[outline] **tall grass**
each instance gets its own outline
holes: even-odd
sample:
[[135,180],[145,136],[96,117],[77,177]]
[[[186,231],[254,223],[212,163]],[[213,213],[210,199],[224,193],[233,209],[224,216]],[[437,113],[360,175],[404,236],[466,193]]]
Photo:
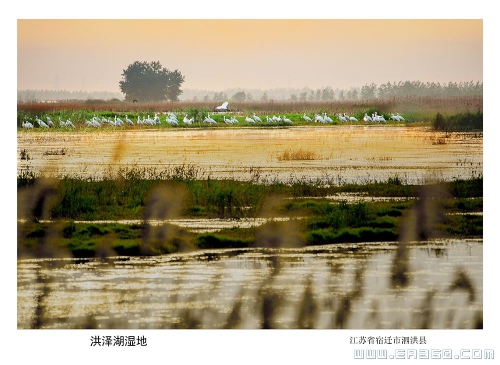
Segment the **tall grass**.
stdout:
[[302,160],[315,160],[320,158],[318,154],[314,151],[300,148],[298,149],[288,149],[283,152],[280,154],[278,154],[277,158],[279,161]]
[[[172,189],[182,187],[186,192],[181,211],[183,215],[229,218],[254,217],[267,197],[278,195],[292,197],[324,197],[341,193],[362,193],[371,196],[415,198],[419,185],[406,184],[399,176],[390,177],[387,181],[368,181],[362,184],[331,184],[322,180],[293,180],[285,182],[276,181],[263,183],[262,178],[258,173],[253,175],[249,181],[223,180],[215,180],[195,165],[180,165],[163,168],[124,168],[108,172],[103,179],[92,179],[84,180],[70,176],[56,179],[59,202],[51,211],[51,216],[55,218],[92,220],[90,219],[123,219],[140,217],[145,206],[148,193],[157,186],[168,186]],[[483,180],[480,176],[466,180],[458,180],[442,183],[456,198],[466,198],[483,197]],[[37,181],[43,181],[44,176],[36,174],[29,170],[22,170],[18,176],[17,181],[19,196],[24,196],[31,193]]]

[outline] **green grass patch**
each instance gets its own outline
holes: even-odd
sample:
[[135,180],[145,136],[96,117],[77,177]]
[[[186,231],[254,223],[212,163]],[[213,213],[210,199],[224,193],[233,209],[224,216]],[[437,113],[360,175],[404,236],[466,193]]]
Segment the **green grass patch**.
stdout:
[[314,230],[307,233],[306,240],[308,245],[315,245],[339,243],[375,242],[376,241],[393,241],[397,240],[397,234],[394,230],[382,228],[360,227],[362,228],[345,228],[338,230],[339,229],[327,228]]
[[233,237],[229,237],[218,234],[207,233],[198,236],[195,241],[196,247],[201,249],[216,248],[243,248],[248,247],[255,241],[252,239],[245,239]]
[[[273,239],[284,241],[289,238],[294,242],[305,242],[310,244],[388,240],[396,240],[401,221],[418,200],[416,196],[422,192],[429,200],[431,209],[438,209],[448,218],[442,222],[433,222],[442,233],[453,236],[482,236],[482,215],[474,214],[483,211],[483,177],[441,183],[435,186],[408,185],[396,176],[384,182],[370,182],[366,184],[337,186],[302,182],[287,184],[280,182],[261,184],[257,180],[245,181],[198,179],[198,172],[190,166],[184,166],[175,171],[136,169],[123,170],[118,177],[87,181],[70,178],[59,179],[48,191],[48,199],[51,203],[50,218],[56,223],[41,223],[36,219],[38,208],[18,210],[18,218],[27,222],[18,224],[18,253],[30,252],[34,255],[47,255],[52,248],[68,249],[76,257],[104,256],[113,254],[130,255],[153,255],[195,248],[247,247],[254,244],[274,244],[263,237],[278,234]],[[145,215],[157,219],[174,217],[151,216],[150,190],[158,191],[159,186],[163,192],[182,191],[183,198],[176,203],[176,217],[234,218],[280,217],[301,218],[292,224],[281,222],[250,229],[235,228],[204,234],[189,233],[173,225],[152,226],[147,224],[89,223],[74,223],[75,220],[97,220],[142,219]],[[343,193],[403,198],[395,200],[348,203],[346,200],[338,202],[331,201],[325,196]],[[42,179],[39,186],[38,176],[26,174],[18,177],[18,202],[23,203],[27,193],[44,185]]]
[[434,119],[432,123],[434,129],[438,130],[447,131],[483,131],[483,113],[479,109],[476,113],[472,113],[468,111],[462,113],[458,113],[450,115],[444,115],[439,112],[436,114]]

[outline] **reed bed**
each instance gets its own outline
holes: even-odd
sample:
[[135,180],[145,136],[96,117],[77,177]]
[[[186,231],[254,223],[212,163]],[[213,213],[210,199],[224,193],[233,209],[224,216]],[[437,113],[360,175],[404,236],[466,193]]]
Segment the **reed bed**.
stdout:
[[[316,113],[327,113],[334,116],[334,121],[339,122],[335,117],[339,113],[347,113],[361,121],[366,112],[369,116],[376,111],[389,122],[390,115],[397,112],[405,116],[405,123],[431,123],[438,112],[448,117],[454,114],[483,112],[483,101],[482,96],[468,96],[466,97],[404,97],[388,99],[376,99],[352,101],[306,102],[273,101],[261,102],[254,101],[230,103],[230,108],[226,115],[251,116],[254,112],[261,116],[282,115],[292,119],[294,123],[307,124],[302,119],[302,113],[312,116]],[[186,114],[190,117],[194,117],[196,122],[201,123],[208,113],[212,113],[218,123],[222,123],[222,115],[213,114],[216,105],[212,102],[178,102],[138,103],[115,101],[62,101],[55,103],[27,102],[18,104],[17,124],[20,129],[22,121],[34,121],[35,115],[41,118],[48,114],[56,123],[59,117],[66,121],[69,117],[73,122],[84,124],[86,119],[91,119],[94,115],[100,117],[128,116],[136,120],[138,116],[152,116],[156,113],[174,112],[180,114]],[[258,125],[249,124],[254,127]]]

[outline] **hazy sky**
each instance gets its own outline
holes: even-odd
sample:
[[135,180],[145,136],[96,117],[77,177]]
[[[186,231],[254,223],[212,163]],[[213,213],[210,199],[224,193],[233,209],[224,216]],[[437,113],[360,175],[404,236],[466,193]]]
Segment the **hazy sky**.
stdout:
[[70,20],[60,19],[21,19],[17,19],[17,89],[54,89],[119,92],[119,82],[124,69],[135,61],[157,61],[170,70],[178,69],[185,77],[184,88],[219,90],[235,87],[249,88],[304,87],[318,88],[328,86],[342,89],[374,82],[378,85],[390,81],[418,80],[443,82],[454,81],[483,81],[483,20],[430,19],[426,20],[402,19],[338,20],[298,19],[294,20],[206,19],[189,20],[183,19],[166,20],[156,19],[133,20],[117,19]]

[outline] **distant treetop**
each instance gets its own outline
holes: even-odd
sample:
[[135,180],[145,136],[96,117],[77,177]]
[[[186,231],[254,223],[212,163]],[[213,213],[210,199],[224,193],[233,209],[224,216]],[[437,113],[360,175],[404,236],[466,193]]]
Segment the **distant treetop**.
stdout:
[[162,101],[166,100],[173,101],[178,101],[178,97],[182,92],[181,87],[185,77],[177,70],[171,71],[161,65],[159,61],[147,62],[136,61],[129,65],[127,69],[123,71],[122,79],[119,83],[120,90],[125,94],[125,101]]

